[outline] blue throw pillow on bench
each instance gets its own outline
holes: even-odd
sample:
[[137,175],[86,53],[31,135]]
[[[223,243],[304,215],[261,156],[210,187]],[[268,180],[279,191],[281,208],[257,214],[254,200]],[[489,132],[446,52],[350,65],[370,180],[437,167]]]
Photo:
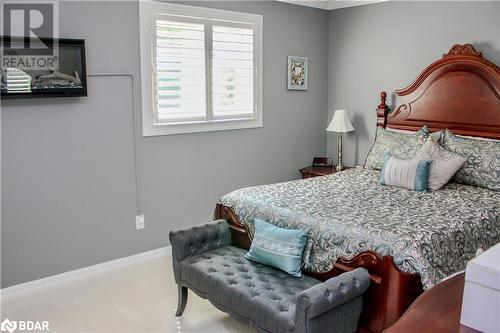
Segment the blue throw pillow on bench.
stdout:
[[247,259],[280,269],[295,277],[301,277],[301,267],[303,251],[308,237],[306,233],[300,230],[293,230],[281,228],[256,218],[254,221],[255,231],[253,240],[249,251],[245,256]]

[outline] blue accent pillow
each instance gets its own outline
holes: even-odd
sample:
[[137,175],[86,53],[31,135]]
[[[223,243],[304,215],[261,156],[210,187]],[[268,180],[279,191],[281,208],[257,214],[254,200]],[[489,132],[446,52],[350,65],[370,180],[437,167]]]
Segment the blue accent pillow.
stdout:
[[277,268],[295,277],[301,277],[301,272],[302,256],[308,237],[306,233],[300,230],[293,230],[281,228],[256,218],[254,221],[255,231],[253,240],[249,251],[245,256],[247,259]]
[[428,188],[428,182],[432,160],[424,159],[402,160],[396,158],[389,153],[385,153],[384,158],[384,163],[381,171],[379,183],[382,185],[388,185],[407,188],[419,192],[426,192]]

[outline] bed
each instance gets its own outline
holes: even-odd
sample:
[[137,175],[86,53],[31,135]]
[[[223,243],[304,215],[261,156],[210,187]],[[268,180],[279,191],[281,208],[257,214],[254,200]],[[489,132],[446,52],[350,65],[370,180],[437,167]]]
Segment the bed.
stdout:
[[500,193],[479,187],[453,183],[438,191],[423,193],[397,187],[381,186],[377,183],[381,171],[355,168],[327,176],[241,189],[225,195],[222,199],[222,204],[232,208],[242,223],[247,225],[253,235],[253,219],[258,218],[284,228],[307,230],[310,240],[304,254],[304,271],[327,272],[340,257],[351,258],[364,251],[371,250],[382,256],[391,255],[398,270],[410,273],[419,273],[424,289],[428,289],[447,276],[464,269],[467,261],[473,258],[479,248],[489,248],[500,241]]
[[[364,267],[371,273],[372,285],[366,294],[359,330],[367,332],[380,332],[394,323],[423,289],[428,289],[448,275],[463,269],[479,248],[486,249],[500,241],[500,192],[468,185],[450,183],[441,190],[429,193],[419,193],[400,188],[379,186],[377,182],[380,171],[356,168],[328,176],[241,189],[225,195],[217,206],[215,214],[217,218],[225,218],[230,222],[234,241],[240,247],[249,248],[253,231],[252,218],[261,218],[279,226],[307,230],[311,239],[304,255],[304,272],[317,278],[325,279],[359,267]],[[380,104],[377,109],[377,126],[416,131],[426,124],[432,132],[447,128],[457,134],[500,139],[500,68],[485,59],[468,44],[456,44],[447,54],[427,67],[408,88],[395,91],[401,104],[391,113],[386,103],[386,93],[382,92]]]

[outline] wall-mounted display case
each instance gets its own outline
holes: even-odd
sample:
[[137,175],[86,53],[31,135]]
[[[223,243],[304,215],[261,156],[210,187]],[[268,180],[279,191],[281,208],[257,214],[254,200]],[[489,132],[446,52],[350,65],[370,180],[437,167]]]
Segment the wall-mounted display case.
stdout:
[[31,38],[0,36],[1,48],[0,77],[1,99],[55,97],[72,97],[87,96],[87,84],[85,54],[85,41],[81,39],[61,39],[43,38],[35,39]]

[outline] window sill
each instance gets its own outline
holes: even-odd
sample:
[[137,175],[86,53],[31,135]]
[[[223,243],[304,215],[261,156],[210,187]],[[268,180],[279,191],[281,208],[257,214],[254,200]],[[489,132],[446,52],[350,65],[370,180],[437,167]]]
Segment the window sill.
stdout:
[[232,130],[241,129],[258,128],[263,127],[262,119],[248,119],[244,120],[230,120],[199,123],[164,124],[160,125],[151,125],[143,128],[143,137],[154,136],[169,135],[190,133],[194,133],[215,131]]

